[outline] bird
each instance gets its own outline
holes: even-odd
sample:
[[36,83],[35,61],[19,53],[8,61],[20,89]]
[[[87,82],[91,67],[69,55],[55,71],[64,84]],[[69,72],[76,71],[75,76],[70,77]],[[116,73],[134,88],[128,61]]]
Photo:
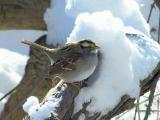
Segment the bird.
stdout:
[[99,48],[93,41],[86,39],[85,39],[75,42],[68,43],[63,46],[54,49],[50,49],[35,43],[33,43],[26,41],[22,41],[22,43],[28,44],[36,48],[38,47],[45,51],[50,59],[51,60],[51,64],[49,70],[49,74],[50,78],[55,78],[57,77],[64,81],[66,83],[72,83],[81,81],[86,79],[93,74],[98,64],[98,58]]
[[69,83],[81,81],[88,78],[94,71],[96,69],[98,62],[98,46],[96,46],[96,44],[90,40],[82,40],[82,41],[74,43],[70,43],[61,48],[57,51],[52,58],[53,58],[55,62],[54,63],[50,68],[49,75],[53,76],[54,77],[58,77],[63,80],[67,83]]

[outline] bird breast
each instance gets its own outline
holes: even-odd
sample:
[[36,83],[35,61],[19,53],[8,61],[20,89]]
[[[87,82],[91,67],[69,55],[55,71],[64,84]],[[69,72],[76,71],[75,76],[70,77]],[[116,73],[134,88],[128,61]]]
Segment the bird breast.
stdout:
[[94,55],[88,56],[78,60],[77,62],[76,69],[67,73],[68,74],[63,74],[59,77],[62,79],[66,82],[69,83],[81,81],[88,78],[88,77],[92,75],[95,70],[98,63],[98,58],[97,54],[92,54]]

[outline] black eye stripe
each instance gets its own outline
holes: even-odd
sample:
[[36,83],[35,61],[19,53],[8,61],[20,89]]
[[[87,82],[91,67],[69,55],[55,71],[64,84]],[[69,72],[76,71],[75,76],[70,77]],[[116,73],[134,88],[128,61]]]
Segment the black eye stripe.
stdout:
[[[90,40],[83,40],[79,42],[81,47],[83,48],[87,48],[92,45],[95,46],[96,46],[96,44]],[[84,46],[82,45],[86,43],[91,45],[87,46]]]
[[95,43],[90,40],[83,40],[79,42],[82,43],[86,43],[93,44]]

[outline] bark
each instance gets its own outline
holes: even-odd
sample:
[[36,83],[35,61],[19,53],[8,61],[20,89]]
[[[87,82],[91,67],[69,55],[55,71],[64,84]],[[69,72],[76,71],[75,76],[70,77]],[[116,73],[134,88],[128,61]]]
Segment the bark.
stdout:
[[32,29],[45,30],[46,28],[46,26],[43,19],[43,15],[47,7],[48,9],[50,2],[50,0],[0,0],[0,28],[1,30],[10,29]]

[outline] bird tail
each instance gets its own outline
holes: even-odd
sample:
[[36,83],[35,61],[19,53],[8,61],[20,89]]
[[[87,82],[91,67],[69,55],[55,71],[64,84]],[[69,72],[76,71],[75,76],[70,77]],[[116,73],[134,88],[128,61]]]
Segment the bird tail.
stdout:
[[47,52],[54,53],[58,50],[55,49],[47,48],[47,47],[40,45],[36,43],[34,43],[30,41],[26,40],[24,40],[20,41],[24,44],[31,46],[31,47],[39,49]]

